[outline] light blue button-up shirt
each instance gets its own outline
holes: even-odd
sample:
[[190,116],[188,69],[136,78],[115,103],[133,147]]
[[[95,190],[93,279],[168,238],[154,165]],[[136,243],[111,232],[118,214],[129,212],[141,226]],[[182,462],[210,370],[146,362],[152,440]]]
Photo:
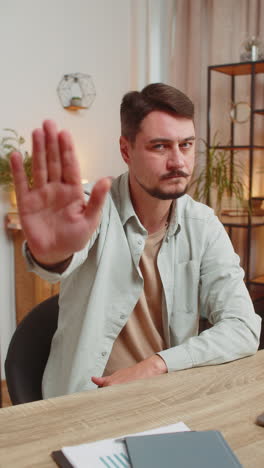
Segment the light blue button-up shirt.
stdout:
[[[164,360],[169,371],[227,362],[255,353],[258,348],[261,320],[255,313],[250,297],[243,281],[243,272],[225,229],[211,209],[204,205],[196,202],[187,194],[174,202],[170,223],[158,255],[158,267],[163,287],[162,308],[161,312],[166,345],[166,349],[158,353]],[[130,198],[127,173],[113,181],[112,189],[105,202],[100,226],[84,249],[74,254],[72,262],[62,275],[41,269],[27,253],[28,268],[50,282],[61,281],[61,289],[59,301],[60,310],[57,330],[54,336],[50,354],[43,378],[43,392],[44,398],[95,388],[90,376],[101,376],[108,360],[114,341],[126,323],[141,294],[144,282],[139,266],[146,238],[148,234],[135,213]],[[207,318],[213,326],[198,335],[198,325],[200,316]]]

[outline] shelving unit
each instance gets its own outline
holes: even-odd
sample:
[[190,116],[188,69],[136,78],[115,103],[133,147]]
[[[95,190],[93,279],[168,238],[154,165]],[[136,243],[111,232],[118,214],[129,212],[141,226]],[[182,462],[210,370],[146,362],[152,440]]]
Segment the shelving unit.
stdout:
[[65,106],[64,109],[71,111],[73,111],[84,110],[88,108],[88,107],[81,106],[69,105],[70,106]]
[[[248,152],[249,161],[248,168],[248,194],[250,211],[233,217],[226,216],[222,216],[221,219],[228,232],[232,241],[234,228],[243,229],[247,231],[246,247],[245,280],[248,288],[254,302],[258,303],[262,302],[261,311],[264,311],[264,274],[253,277],[251,270],[252,233],[253,229],[258,229],[264,226],[264,211],[262,216],[254,212],[252,205],[253,200],[264,200],[264,192],[253,197],[254,161],[254,157],[257,151],[263,151],[263,166],[264,164],[264,145],[255,144],[255,115],[264,115],[263,103],[256,103],[256,74],[264,74],[264,61],[258,61],[256,62],[246,62],[227,64],[208,66],[207,112],[207,143],[209,148],[212,148],[212,137],[211,133],[212,115],[212,73],[221,73],[230,76],[230,102],[235,102],[236,98],[236,82],[235,78],[242,75],[249,75],[250,79],[250,101],[249,132],[247,144],[240,144],[235,141],[235,125],[241,125],[234,123],[230,117],[230,145],[223,145],[218,148],[230,149],[230,157],[231,167],[235,156],[235,151],[243,151]],[[261,240],[262,249],[264,247],[264,234]],[[264,272],[264,254],[263,256],[263,274]],[[256,285],[258,287],[256,292]]]

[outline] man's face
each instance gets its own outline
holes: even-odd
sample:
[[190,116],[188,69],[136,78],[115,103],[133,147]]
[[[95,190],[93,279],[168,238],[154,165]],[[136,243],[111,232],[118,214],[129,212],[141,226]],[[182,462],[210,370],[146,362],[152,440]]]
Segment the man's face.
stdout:
[[121,137],[120,142],[121,150],[124,160],[129,165],[130,183],[132,192],[142,189],[150,195],[156,198],[164,200],[174,199],[181,196],[185,193],[193,171],[195,150],[195,133],[193,121],[189,119],[181,117],[177,117],[162,111],[153,111],[147,115],[141,124],[141,128],[133,144],[128,142],[126,138]]

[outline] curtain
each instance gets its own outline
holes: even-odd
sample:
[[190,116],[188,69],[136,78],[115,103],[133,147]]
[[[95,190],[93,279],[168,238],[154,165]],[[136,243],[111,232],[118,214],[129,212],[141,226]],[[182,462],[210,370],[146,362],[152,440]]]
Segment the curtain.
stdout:
[[[195,123],[197,136],[206,140],[207,112],[207,66],[212,65],[239,62],[243,42],[247,36],[259,36],[264,43],[264,0],[132,0],[133,21],[132,26],[133,37],[132,44],[134,73],[132,83],[132,89],[139,89],[151,82],[162,81],[174,86],[187,94],[195,103]],[[228,143],[230,124],[230,94],[227,90],[230,77],[216,76],[214,80],[214,114],[212,134],[217,133],[223,145]],[[258,246],[262,244],[263,251],[263,227],[252,231],[252,260],[251,269],[254,276],[263,273],[264,267]],[[264,173],[258,172],[259,168],[264,168],[264,155],[262,151],[255,155],[255,186],[253,195],[264,194]],[[250,83],[248,77],[244,77],[236,88],[236,102],[240,99],[250,102]],[[246,229],[238,229],[233,244],[245,263],[245,245]],[[264,108],[264,84],[263,75],[258,75],[256,80],[258,107]],[[263,116],[255,120],[255,135],[259,144],[264,144],[264,121]],[[248,128],[245,123],[236,129],[236,140],[247,138]],[[248,161],[245,153],[240,157],[244,160],[246,173]]]
[[[264,40],[264,0],[170,0],[170,7],[171,12],[168,27],[172,36],[169,44],[170,52],[170,58],[168,72],[168,82],[186,93],[194,101],[196,109],[196,122],[197,134],[205,138],[206,132],[207,72],[208,65],[240,62],[241,45],[247,36],[259,35]],[[219,98],[224,98],[225,89],[220,84],[217,90]],[[219,119],[223,118],[220,114]]]
[[206,138],[207,69],[208,65],[236,62],[240,61],[241,44],[248,35],[259,35],[264,40],[264,0],[131,0],[131,22],[132,34],[131,45],[132,66],[131,89],[140,89],[150,82],[162,81],[177,87],[188,95],[194,101],[196,110],[196,121],[197,135]]

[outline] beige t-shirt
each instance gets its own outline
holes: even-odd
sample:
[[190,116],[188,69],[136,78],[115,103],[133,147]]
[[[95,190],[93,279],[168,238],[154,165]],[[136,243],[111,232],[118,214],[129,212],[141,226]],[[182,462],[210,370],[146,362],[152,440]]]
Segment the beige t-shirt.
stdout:
[[138,302],[127,323],[121,331],[114,344],[103,375],[105,376],[110,375],[117,370],[131,366],[149,357],[155,353],[165,349],[162,320],[162,285],[157,266],[157,256],[166,230],[166,226],[161,230],[148,236],[143,253],[141,257],[139,265],[144,279],[144,288]]

